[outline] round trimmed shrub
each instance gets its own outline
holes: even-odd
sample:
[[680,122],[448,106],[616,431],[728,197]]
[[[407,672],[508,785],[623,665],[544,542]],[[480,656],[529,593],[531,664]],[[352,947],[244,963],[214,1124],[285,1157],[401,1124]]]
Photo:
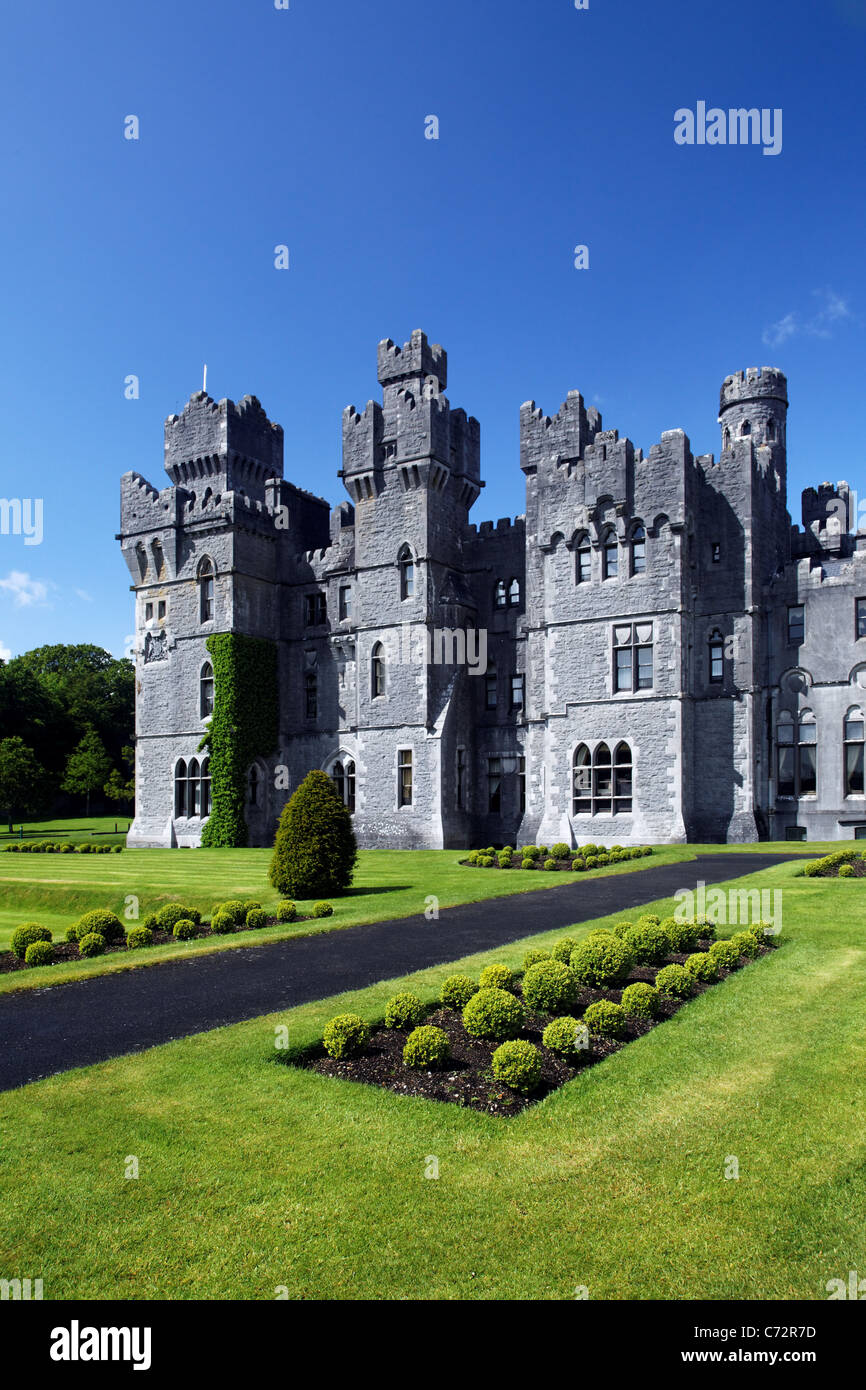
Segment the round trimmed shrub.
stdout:
[[661,922],[659,915],[649,914],[647,915],[643,915],[638,919],[637,926],[659,926]]
[[539,1049],[530,1042],[522,1040],[505,1041],[495,1051],[492,1058],[492,1070],[496,1079],[520,1094],[529,1094],[537,1088],[541,1079],[542,1065],[542,1055]]
[[634,925],[630,920],[614,923],[611,929],[612,933],[619,939],[624,939],[628,931],[632,929]]
[[551,952],[551,958],[564,964],[569,965],[571,956],[577,944],[575,940],[566,937],[561,939],[554,943]]
[[[244,903],[239,900],[229,900],[221,903],[215,904],[212,910],[212,919],[220,914],[230,916],[235,925],[240,925],[244,923],[245,919]],[[188,917],[191,915],[186,913],[184,915]]]
[[621,1004],[627,1015],[643,1019],[652,1019],[658,1014],[660,1003],[659,991],[645,982],[638,982],[628,986],[623,990]]
[[760,954],[760,943],[753,933],[747,931],[743,931],[735,934],[731,939],[731,944],[739,950],[740,955],[750,959],[756,959]]
[[550,853],[553,858],[559,860],[565,860],[571,857],[572,852],[570,846],[563,842],[558,842],[552,846]]
[[[112,847],[112,852],[116,854],[122,853],[124,847],[121,845],[116,845]],[[61,846],[61,853],[67,847]]]
[[478,865],[483,868],[492,868],[496,861],[494,855],[488,854],[480,854],[478,861]]
[[464,1007],[462,1016],[464,1027],[471,1036],[499,1041],[515,1037],[523,1025],[525,1017],[525,1010],[518,1000],[509,992],[501,989],[479,989]]
[[571,969],[559,961],[547,960],[533,965],[525,974],[523,980],[523,998],[528,1007],[537,1012],[548,1014],[562,1013],[574,1004],[577,994],[577,982]]
[[671,941],[667,931],[659,924],[649,921],[641,921],[627,932],[623,938],[625,946],[631,953],[634,960],[640,964],[661,964],[672,951]]
[[84,958],[90,958],[98,956],[104,953],[106,948],[106,939],[101,935],[94,932],[90,932],[81,937],[78,942],[79,950],[79,955]]
[[719,966],[713,956],[706,952],[699,952],[688,956],[685,966],[694,979],[708,983],[715,981],[719,976]]
[[587,866],[585,861],[582,857],[578,857],[572,860],[572,871],[578,872],[582,872],[586,871]]
[[712,958],[720,967],[731,970],[738,965],[741,953],[738,946],[730,939],[716,941],[711,945],[709,953]]
[[11,937],[11,950],[16,957],[21,960],[26,959],[26,953],[29,946],[40,942],[47,943],[52,942],[52,933],[48,928],[36,922],[27,922],[16,928]]
[[331,1057],[339,1060],[356,1055],[366,1044],[369,1038],[370,1031],[367,1024],[356,1014],[343,1014],[333,1017],[325,1027],[323,1035],[323,1045]]
[[185,919],[181,918],[175,923],[172,932],[175,939],[181,941],[187,941],[193,939],[196,933],[196,924],[190,919]]
[[627,1014],[623,1006],[606,1000],[602,1000],[589,1005],[584,1014],[584,1021],[590,1032],[602,1037],[619,1038],[627,1032]]
[[248,909],[245,920],[247,928],[255,929],[259,929],[267,927],[269,923],[268,913],[264,909],[259,906],[255,906]]
[[386,1005],[385,1018],[385,1026],[390,1029],[410,1029],[417,1028],[427,1013],[426,1008],[422,1001],[415,995],[409,992],[403,992],[392,997]]
[[296,904],[291,901],[283,900],[277,905],[276,914],[279,923],[293,922],[297,916],[297,911]]
[[125,932],[122,924],[115,914],[107,910],[98,909],[84,914],[74,925],[74,929],[77,934],[76,939],[80,942],[83,937],[92,934],[99,934],[107,944],[118,942],[125,942]]
[[675,998],[689,998],[693,992],[694,986],[694,979],[690,972],[680,965],[674,964],[663,967],[658,973],[655,982],[656,988],[662,993]]
[[575,947],[570,960],[571,969],[580,983],[591,987],[612,987],[622,982],[628,974],[632,964],[632,957],[627,946],[612,934],[591,936]]
[[351,814],[338,793],[331,778],[320,769],[309,773],[283,809],[277,829],[269,875],[270,882],[280,894],[288,897],[306,899],[341,893],[351,885],[357,858],[357,847]]
[[247,900],[243,905],[245,912],[245,916],[252,910],[258,910],[262,909],[262,903],[255,900]]
[[551,956],[550,952],[541,948],[532,948],[524,955],[522,964],[524,972],[528,971],[531,967],[543,961],[551,960]]
[[536,867],[536,861],[531,858],[523,858],[521,864],[521,868],[525,870],[534,870]]
[[838,874],[838,878],[851,878],[856,877],[854,867],[850,864],[844,864],[839,867]]
[[160,930],[171,933],[176,923],[182,920],[191,921],[197,924],[201,921],[201,914],[195,909],[190,909],[179,903],[175,902],[164,905],[156,914],[157,925]]
[[495,963],[486,967],[481,971],[479,983],[481,989],[499,989],[513,992],[516,984],[515,978],[511,970],[503,964]]
[[153,932],[159,931],[159,926],[156,914],[148,914],[141,925]]
[[521,850],[522,857],[525,859],[537,860],[540,856],[540,851],[538,847],[534,845],[528,845]]
[[545,1027],[542,1037],[543,1046],[565,1059],[573,1058],[581,1051],[589,1051],[589,1038],[587,1025],[571,1016],[561,1016],[553,1020]]
[[598,857],[595,855],[586,855],[585,860],[587,870],[592,870],[598,867],[599,863]]
[[326,901],[319,901],[314,904],[312,914],[315,919],[323,919],[332,916],[334,912],[333,906]]
[[449,1056],[449,1044],[447,1036],[444,1031],[434,1026],[427,1025],[415,1028],[408,1038],[403,1050],[403,1061],[406,1066],[419,1069],[434,1069],[444,1065]]
[[450,1008],[462,1010],[479,989],[479,985],[466,975],[462,974],[456,974],[447,978],[442,986],[440,998],[443,1005]]
[[227,911],[219,910],[213,914],[211,922],[211,929],[214,934],[231,934],[236,931],[237,925],[234,915]]
[[678,921],[675,917],[665,919],[662,925],[668,935],[672,953],[683,954],[697,951],[699,947],[700,934],[695,921]]
[[498,854],[498,862],[501,869],[508,869],[512,867],[512,861],[513,857],[511,853],[503,850]]
[[559,861],[549,856],[544,862],[544,870],[549,872],[556,871],[558,868]]
[[601,853],[596,858],[597,866],[607,866],[611,862],[610,857],[607,853]]
[[24,956],[25,963],[29,966],[34,967],[46,966],[53,963],[55,958],[54,947],[49,940],[40,939],[29,944],[26,948]]
[[153,932],[143,924],[131,929],[127,936],[126,944],[128,949],[137,949],[146,948],[152,946],[154,942]]

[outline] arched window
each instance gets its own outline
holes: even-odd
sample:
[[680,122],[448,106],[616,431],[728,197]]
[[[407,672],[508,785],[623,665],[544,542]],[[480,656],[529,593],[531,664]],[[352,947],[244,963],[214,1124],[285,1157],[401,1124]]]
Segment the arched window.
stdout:
[[771,441],[775,440],[775,421],[771,418],[767,421],[766,432],[767,441]]
[[632,812],[632,778],[633,774],[631,749],[622,741],[615,750],[614,762],[613,808],[614,814]]
[[204,719],[210,717],[214,708],[214,677],[213,668],[210,662],[205,662],[201,670],[200,677],[200,717]]
[[633,576],[645,573],[646,569],[646,530],[641,524],[633,529],[631,536],[631,572]]
[[355,791],[356,781],[356,766],[353,760],[347,759],[344,764],[342,760],[338,759],[333,766],[331,774],[338,796],[352,815],[355,811],[356,801]]
[[197,759],[192,759],[188,764],[187,787],[187,816],[192,817],[198,817],[201,813],[201,782],[199,764]]
[[214,572],[213,565],[209,558],[205,558],[199,564],[198,573],[200,621],[204,623],[212,621],[214,617]]
[[866,734],[866,725],[862,708],[854,707],[847,712],[844,725],[845,796],[862,796],[864,792],[864,738]]
[[610,748],[606,743],[599,744],[592,754],[585,743],[576,748],[572,761],[573,814],[608,815],[632,812],[633,782],[633,767],[631,750],[626,742],[619,742],[612,759]]
[[724,679],[724,639],[722,633],[716,628],[710,635],[708,642],[709,658],[709,682],[714,683],[722,683]]
[[318,715],[318,685],[317,672],[309,669],[305,674],[304,683],[305,717],[309,720],[315,720]]
[[374,699],[385,695],[386,683],[386,674],[385,651],[382,643],[377,643],[372,650],[371,663],[371,697]]
[[504,579],[497,582],[495,590],[495,608],[506,608],[508,599],[506,585]]
[[723,435],[723,450],[729,450],[731,443],[731,433],[729,428],[725,428]]
[[508,593],[508,607],[518,607],[520,603],[520,584],[518,578],[513,578],[510,583]]
[[408,546],[403,546],[399,556],[401,601],[413,597],[415,592],[415,562],[411,551]]
[[496,710],[498,703],[498,683],[496,666],[492,662],[488,664],[485,676],[485,706],[487,710]]
[[252,807],[258,807],[260,803],[261,783],[260,772],[257,764],[253,763],[249,769],[247,795],[248,804]]
[[576,551],[576,560],[575,577],[577,583],[590,583],[592,578],[592,552],[589,537],[585,535],[579,539]]
[[751,425],[748,420],[744,420],[741,425],[740,432],[741,437],[745,437],[751,435]]
[[211,814],[211,789],[210,760],[209,757],[202,760],[201,771],[201,815],[203,819]]
[[603,560],[603,576],[605,580],[618,577],[619,549],[615,531],[608,531],[604,537]]
[[186,816],[187,774],[186,761],[182,759],[176,764],[175,771],[175,817],[182,818]]
[[794,798],[816,795],[817,790],[817,727],[814,714],[809,710],[803,710],[796,719],[789,712],[781,712],[777,724],[777,797]]

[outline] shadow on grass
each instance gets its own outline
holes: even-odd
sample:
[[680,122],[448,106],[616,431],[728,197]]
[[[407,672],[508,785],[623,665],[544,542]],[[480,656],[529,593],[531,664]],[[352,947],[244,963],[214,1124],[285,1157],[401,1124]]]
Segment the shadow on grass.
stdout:
[[351,888],[340,894],[338,901],[344,901],[351,898],[389,893],[410,891],[415,885],[389,885],[381,887],[372,886],[368,887]]

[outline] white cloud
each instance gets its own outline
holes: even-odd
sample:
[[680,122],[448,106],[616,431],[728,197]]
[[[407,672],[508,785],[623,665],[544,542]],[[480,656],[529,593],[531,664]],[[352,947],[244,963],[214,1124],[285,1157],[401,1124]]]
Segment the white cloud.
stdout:
[[795,336],[802,335],[826,339],[831,337],[834,326],[853,317],[847,300],[831,289],[827,288],[812,292],[817,305],[811,316],[803,317],[798,311],[793,311],[765,329],[762,337],[765,345],[776,348]]
[[132,658],[134,655],[134,651],[136,640],[136,634],[127,634],[124,639],[122,656]]
[[5,662],[10,660],[12,656],[11,650],[0,640],[0,660]]
[[0,589],[12,595],[16,606],[24,607],[46,602],[48,590],[47,585],[41,581],[32,579],[28,573],[17,571],[11,571],[6,578],[0,580]]
[[83,601],[88,602],[93,602],[93,598],[91,594],[85,590],[81,589],[75,589],[76,596]]

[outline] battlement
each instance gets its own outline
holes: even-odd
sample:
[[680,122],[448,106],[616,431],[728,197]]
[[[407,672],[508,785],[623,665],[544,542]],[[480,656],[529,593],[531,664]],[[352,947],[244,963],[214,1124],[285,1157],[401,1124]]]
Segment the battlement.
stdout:
[[727,377],[723,383],[720,394],[720,416],[730,407],[760,400],[775,400],[788,407],[787,386],[787,378],[780,370],[768,367],[749,368]]
[[426,334],[419,330],[412,332],[410,341],[401,348],[390,339],[383,340],[378,346],[378,380],[382,386],[410,378],[434,377],[438,382],[443,391],[447,385],[447,354],[440,344],[429,344]]
[[281,477],[283,470],[283,431],[281,426],[270,421],[257,397],[247,395],[237,404],[226,398],[216,402],[203,390],[193,394],[182,413],[169,416],[165,423],[165,469],[175,483],[185,483],[223,468],[229,460],[246,465],[248,480],[262,482],[269,477]]
[[557,464],[562,461],[580,458],[602,428],[601,414],[593,408],[586,409],[581,394],[573,389],[554,417],[547,416],[533,401],[525,402],[520,411],[520,466],[526,473],[545,463]]
[[855,532],[858,528],[858,519],[855,514],[858,500],[845,480],[833,484],[824,481],[817,488],[811,487],[802,491],[802,520],[804,529],[818,533],[822,531],[837,532]]

